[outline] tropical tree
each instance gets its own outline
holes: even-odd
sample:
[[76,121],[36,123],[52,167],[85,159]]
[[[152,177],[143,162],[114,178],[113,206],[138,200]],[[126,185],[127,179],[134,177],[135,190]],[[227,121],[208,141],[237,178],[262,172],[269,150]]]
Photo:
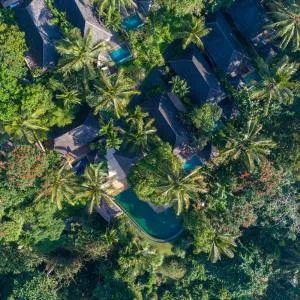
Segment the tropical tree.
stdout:
[[160,195],[170,203],[176,203],[178,216],[183,210],[183,206],[185,209],[189,209],[191,199],[197,200],[199,193],[203,193],[207,192],[207,185],[204,179],[203,173],[201,173],[200,168],[197,168],[188,174],[186,174],[181,165],[175,158],[169,166],[164,165],[160,167],[156,174],[159,176],[159,184],[157,194]]
[[209,255],[209,259],[214,263],[215,263],[219,260],[221,260],[221,255],[223,254],[231,258],[235,257],[234,256],[234,251],[236,246],[237,246],[235,242],[236,238],[237,237],[234,237],[229,234],[224,234],[216,233],[212,241],[212,243]]
[[109,77],[102,73],[100,73],[100,83],[95,85],[96,92],[90,95],[87,99],[88,104],[94,109],[95,114],[96,114],[103,110],[113,111],[118,118],[125,113],[125,111],[129,98],[134,95],[139,93],[138,91],[133,89],[133,84],[129,79],[125,78],[123,68],[115,76]]
[[273,29],[274,31],[272,38],[280,41],[279,46],[284,49],[290,45],[294,52],[299,50],[300,40],[300,5],[294,1],[289,2],[285,1],[284,3],[280,0],[272,2],[271,7],[273,8],[273,12],[271,14],[274,20],[275,21],[266,26],[267,29]]
[[168,83],[170,83],[172,87],[171,89],[172,93],[176,94],[177,95],[181,98],[183,98],[188,95],[190,89],[186,81],[178,76],[173,76],[170,82]]
[[55,203],[60,211],[62,208],[62,201],[66,201],[70,204],[74,204],[77,186],[77,182],[75,174],[70,170],[65,169],[69,163],[67,160],[59,170],[49,174],[49,176],[47,177],[41,192],[36,199],[37,200],[46,196],[51,196],[51,201]]
[[123,142],[119,134],[123,132],[121,128],[117,127],[114,126],[113,121],[114,120],[111,120],[107,123],[102,125],[100,131],[99,129],[99,134],[105,137],[106,146],[106,150],[107,149],[113,148],[118,150],[122,144]]
[[62,90],[56,97],[57,99],[62,100],[65,108],[68,109],[69,109],[75,105],[80,104],[81,102],[81,100],[79,96],[79,92],[75,89],[68,89],[65,87],[64,86]]
[[202,50],[204,49],[204,46],[202,41],[201,38],[207,35],[211,30],[210,28],[206,28],[205,26],[205,22],[204,18],[199,18],[193,17],[191,24],[191,25],[187,30],[180,33],[179,37],[183,38],[183,42],[182,46],[185,50],[189,45],[194,44]]
[[136,7],[136,4],[134,0],[104,0],[102,1],[94,0],[94,2],[98,8],[99,15],[102,16],[106,15],[107,12],[111,9],[115,10],[116,9],[120,11],[123,9],[129,8]]
[[262,129],[262,125],[258,124],[257,120],[249,120],[246,126],[242,131],[238,131],[230,124],[226,127],[222,133],[227,142],[224,151],[222,151],[216,159],[218,161],[223,161],[228,159],[233,160],[239,159],[245,164],[246,168],[250,171],[254,169],[255,165],[260,165],[267,155],[270,154],[270,150],[275,147],[275,143],[270,139],[265,139],[259,134]]
[[42,150],[45,151],[40,139],[44,139],[46,134],[50,129],[44,125],[41,119],[38,109],[34,114],[27,118],[20,114],[16,114],[13,118],[2,122],[3,124],[4,131],[10,135],[12,135],[20,139],[24,138],[30,143],[38,143]]
[[269,114],[270,107],[273,102],[277,102],[285,104],[290,104],[293,102],[298,84],[292,81],[292,77],[298,71],[299,64],[295,62],[290,63],[288,57],[284,56],[279,62],[268,65],[266,63],[261,71],[262,80],[252,82],[250,90],[250,98],[253,100],[260,100],[265,102],[265,117]]
[[88,201],[87,208],[88,206],[88,213],[91,214],[94,208],[99,206],[102,200],[113,201],[113,199],[110,179],[108,178],[108,174],[104,171],[104,167],[103,163],[96,165],[89,165],[85,170],[83,177],[83,181],[80,187],[80,191],[77,197],[84,200]]
[[129,147],[133,151],[140,150],[144,151],[149,149],[149,144],[155,137],[156,130],[153,126],[154,120],[152,119],[147,119],[148,114],[142,112],[139,106],[135,108],[133,115],[127,118],[127,123],[130,123],[129,129],[125,136],[125,142]]
[[74,71],[76,72],[83,71],[85,81],[94,76],[94,65],[96,64],[99,53],[107,47],[102,41],[98,43],[94,44],[92,37],[92,32],[88,31],[85,37],[82,37],[80,30],[78,28],[74,28],[69,32],[67,37],[61,40],[57,43],[56,48],[59,53],[62,57],[59,66],[59,71],[66,75],[67,75]]

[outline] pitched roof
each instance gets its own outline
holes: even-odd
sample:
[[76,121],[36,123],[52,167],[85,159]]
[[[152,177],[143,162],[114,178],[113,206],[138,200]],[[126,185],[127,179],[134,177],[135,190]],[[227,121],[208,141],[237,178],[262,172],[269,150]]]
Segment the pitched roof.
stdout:
[[61,37],[58,26],[52,25],[51,22],[51,14],[45,4],[44,0],[34,0],[25,8],[16,8],[16,17],[21,30],[25,32],[26,39],[30,52],[33,56],[35,61],[39,66],[44,67],[55,63],[58,57],[54,44],[56,40],[60,39]]
[[150,116],[155,120],[154,124],[157,130],[157,134],[159,135],[161,139],[168,142],[175,148],[183,144],[188,140],[187,133],[182,124],[179,118],[179,113],[171,100],[167,94],[161,94],[146,101],[142,105],[143,110],[148,112]]
[[221,69],[226,73],[230,73],[244,60],[242,59],[246,57],[242,45],[238,41],[231,30],[230,26],[226,21],[223,15],[219,12],[214,15],[209,17],[207,22],[207,26],[212,29],[210,33],[206,36],[203,39],[204,46],[206,51],[213,60],[217,66]]
[[190,87],[190,91],[191,97],[196,104],[200,105],[207,101],[210,102],[217,102],[224,98],[225,94],[205,59],[199,50],[195,47],[190,47],[183,52],[182,52],[175,58],[168,61],[176,73],[178,75],[186,81]]
[[233,4],[228,12],[233,21],[240,32],[247,38],[252,41],[258,52],[258,53],[264,57],[268,57],[272,50],[275,51],[271,45],[266,45],[267,39],[264,34],[268,35],[266,30],[264,30],[264,26],[269,22],[269,17],[268,19],[267,13],[260,0],[238,0]]
[[90,29],[92,33],[94,43],[104,40],[107,41],[112,39],[113,35],[111,31],[107,28],[100,22],[99,18],[96,18],[94,13],[93,8],[88,0],[57,0],[56,2],[59,9],[65,12],[70,23],[77,27],[81,30],[82,34],[85,35]]
[[136,2],[139,8],[142,12],[142,13],[147,14],[149,13],[152,5],[153,0],[136,0]]
[[98,137],[99,127],[98,122],[95,121],[93,116],[89,116],[83,124],[58,137],[54,139],[54,150],[55,150],[64,155],[70,152],[75,153],[80,148],[88,144]]

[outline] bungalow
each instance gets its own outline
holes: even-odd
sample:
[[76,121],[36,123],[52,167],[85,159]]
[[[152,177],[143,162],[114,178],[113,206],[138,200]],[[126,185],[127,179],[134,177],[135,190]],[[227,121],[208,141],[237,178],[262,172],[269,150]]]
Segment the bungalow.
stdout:
[[227,96],[221,88],[220,84],[217,80],[208,64],[206,60],[201,53],[200,50],[194,46],[189,48],[177,55],[169,61],[169,63],[176,74],[185,80],[188,84],[190,88],[190,94],[191,98],[196,104],[201,105],[206,102],[218,103]]
[[207,27],[211,28],[211,32],[203,38],[203,42],[205,47],[206,52],[217,67],[222,70],[225,74],[229,74],[231,77],[242,76],[242,77],[250,73],[252,68],[242,46],[236,38],[231,30],[229,25],[222,14],[219,12],[214,15],[210,16],[207,21]]
[[267,58],[276,54],[275,47],[268,43],[268,39],[270,35],[271,31],[263,28],[269,21],[266,10],[264,8],[260,0],[237,0],[231,7],[228,11],[230,17],[237,28],[245,38],[252,42],[257,51],[263,58]]
[[34,68],[38,66],[44,69],[54,66],[57,61],[58,57],[55,47],[55,41],[61,39],[58,26],[52,25],[51,22],[51,13],[48,9],[44,1],[45,0],[33,0],[24,8],[17,8],[15,11],[17,21],[21,30],[25,32],[26,39],[29,50],[25,58],[30,69]]
[[77,161],[86,156],[89,151],[88,144],[97,138],[99,134],[98,135],[99,129],[99,125],[97,120],[93,115],[89,115],[83,124],[60,136],[54,139],[54,150],[61,154],[62,156],[70,158],[70,163]]
[[157,130],[157,133],[161,139],[170,143],[170,144],[175,150],[179,148],[188,141],[188,135],[181,122],[179,118],[179,111],[177,107],[179,107],[178,102],[179,100],[174,98],[171,94],[164,93],[152,97],[151,99],[147,100],[141,105],[143,110],[149,113],[150,117],[151,117],[155,120],[154,124]]
[[78,27],[81,31],[82,35],[86,35],[89,30],[92,32],[93,42],[95,43],[101,41],[111,41],[113,38],[113,33],[101,23],[100,19],[95,16],[94,10],[89,0],[57,0],[56,3],[57,6],[60,10],[65,12],[68,20],[73,26]]

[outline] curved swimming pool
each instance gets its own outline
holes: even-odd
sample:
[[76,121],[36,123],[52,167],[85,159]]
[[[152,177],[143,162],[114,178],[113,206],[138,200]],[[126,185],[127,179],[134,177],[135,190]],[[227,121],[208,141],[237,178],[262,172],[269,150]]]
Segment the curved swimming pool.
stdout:
[[145,234],[150,238],[158,242],[166,242],[175,239],[183,230],[181,222],[179,217],[177,217],[173,209],[174,208],[169,208],[159,213],[155,212],[149,205],[148,203],[139,199],[132,189],[130,188],[115,196],[115,201],[122,209],[135,225]]

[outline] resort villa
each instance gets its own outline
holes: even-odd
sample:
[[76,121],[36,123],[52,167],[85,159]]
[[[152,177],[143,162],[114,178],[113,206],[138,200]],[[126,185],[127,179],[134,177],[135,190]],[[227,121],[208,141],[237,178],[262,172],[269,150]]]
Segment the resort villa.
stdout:
[[19,7],[15,9],[16,18],[21,30],[25,32],[26,39],[29,50],[26,54],[25,59],[28,66],[31,70],[37,67],[41,67],[44,71],[56,65],[58,59],[58,55],[55,48],[55,42],[61,38],[58,26],[51,24],[51,14],[49,10],[46,6],[44,0],[33,0],[24,8]]

